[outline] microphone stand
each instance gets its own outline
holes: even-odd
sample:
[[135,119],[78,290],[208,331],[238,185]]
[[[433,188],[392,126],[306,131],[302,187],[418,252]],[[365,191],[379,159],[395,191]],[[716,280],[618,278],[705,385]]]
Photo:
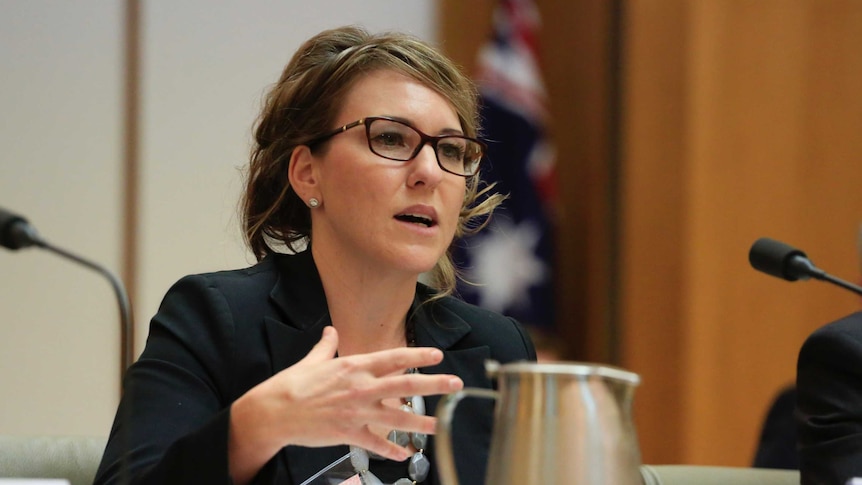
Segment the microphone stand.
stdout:
[[833,276],[827,273],[820,275],[812,275],[813,278],[820,280],[826,281],[851,291],[861,296],[862,296],[862,287],[841,279]]
[[109,280],[115,294],[119,309],[121,323],[120,334],[121,345],[120,383],[120,389],[122,394],[122,381],[126,370],[132,363],[132,357],[133,353],[130,336],[132,335],[132,323],[129,299],[122,283],[119,278],[106,268],[63,249],[52,245],[38,237],[34,241],[34,245],[76,262],[101,274]]
[[[110,271],[104,267],[61,248],[51,245],[40,236],[34,227],[23,218],[0,208],[0,245],[15,250],[31,246],[35,246],[52,252],[62,257],[69,259],[101,274],[108,279],[114,291],[119,309],[121,324],[121,360],[119,376],[120,380],[120,396],[123,397],[123,380],[126,370],[131,366],[133,353],[131,339],[133,330],[129,299],[123,283]],[[120,462],[120,484],[131,484],[129,470],[129,427],[131,419],[131,398],[124,406],[121,401],[119,413],[120,426],[118,437],[123,453]]]
[[[33,245],[49,251],[76,262],[101,274],[109,280],[116,296],[121,320],[121,365],[119,374],[120,382],[120,395],[123,396],[123,378],[127,369],[131,366],[133,353],[131,344],[132,324],[129,299],[123,284],[112,272],[102,266],[63,249],[52,245],[43,239],[29,226],[33,230],[29,230]],[[129,431],[131,406],[131,402],[121,405],[121,429],[118,436],[123,450],[129,450]],[[128,457],[127,451],[121,456],[120,471],[120,483],[124,485],[130,483]]]
[[123,379],[126,369],[131,366],[133,353],[131,339],[133,328],[128,295],[123,284],[111,271],[100,265],[49,243],[41,237],[33,226],[23,218],[0,208],[0,244],[8,249],[15,250],[27,247],[34,246],[50,251],[60,256],[78,263],[99,273],[108,279],[114,291],[119,309],[121,324],[120,338],[121,360],[119,376],[120,392],[122,397]]

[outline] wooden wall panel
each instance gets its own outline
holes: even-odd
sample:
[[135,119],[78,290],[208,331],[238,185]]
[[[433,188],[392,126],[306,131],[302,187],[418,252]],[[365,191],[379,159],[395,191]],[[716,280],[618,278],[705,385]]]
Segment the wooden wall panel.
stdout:
[[[637,407],[645,460],[708,464],[748,465],[752,459],[760,425],[771,399],[781,386],[794,380],[797,350],[810,330],[860,307],[857,298],[820,283],[786,283],[754,272],[747,263],[747,250],[756,238],[767,235],[801,246],[819,266],[847,279],[859,279],[854,236],[862,219],[861,162],[862,142],[851,134],[862,126],[860,56],[852,52],[862,36],[862,4],[854,1],[765,1],[629,2],[626,29],[626,108],[624,120],[623,318],[624,365],[645,376]],[[670,264],[656,264],[655,251],[670,259]]]
[[562,335],[570,342],[571,358],[584,361],[613,363],[617,357],[614,298],[616,289],[613,285],[616,261],[615,221],[616,199],[615,195],[617,90],[616,73],[616,44],[613,32],[618,1],[598,1],[547,0],[537,3],[543,10],[543,58],[552,116],[551,132],[558,151],[557,161],[560,198],[557,223],[557,303],[559,314],[557,325]]
[[687,353],[683,309],[680,304],[687,292],[685,277],[686,219],[686,114],[685,110],[686,70],[684,51],[688,36],[684,21],[687,13],[684,2],[667,0],[662,2],[634,2],[627,5],[625,12],[627,41],[624,45],[623,152],[621,191],[622,220],[621,239],[621,339],[622,365],[642,375],[643,382],[636,396],[634,410],[645,463],[675,463],[684,452],[683,431],[678,422],[686,413],[684,375]]

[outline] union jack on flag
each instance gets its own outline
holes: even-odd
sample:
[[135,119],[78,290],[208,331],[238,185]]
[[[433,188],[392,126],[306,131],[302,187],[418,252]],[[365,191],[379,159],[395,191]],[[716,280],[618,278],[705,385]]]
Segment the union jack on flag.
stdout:
[[537,36],[540,20],[538,11],[531,0],[501,0],[495,9],[493,38],[480,50],[477,80],[480,89],[483,136],[489,146],[482,175],[489,183],[497,182],[496,191],[510,196],[494,215],[490,225],[477,236],[460,241],[453,255],[468,280],[476,285],[461,284],[458,291],[466,300],[486,308],[512,316],[526,324],[546,328],[553,325],[554,315],[551,211],[555,195],[554,151],[546,136],[546,94],[539,69]]

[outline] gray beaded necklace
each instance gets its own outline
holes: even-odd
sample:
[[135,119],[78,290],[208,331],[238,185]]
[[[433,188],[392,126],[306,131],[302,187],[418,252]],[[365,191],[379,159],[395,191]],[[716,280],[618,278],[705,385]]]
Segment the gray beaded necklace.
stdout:
[[[431,465],[429,460],[424,453],[428,439],[427,434],[417,433],[410,433],[398,430],[392,430],[388,436],[389,440],[403,447],[411,443],[417,451],[409,460],[408,467],[408,476],[397,480],[391,485],[415,485],[424,481],[428,476]],[[370,458],[381,460],[386,459],[381,456],[356,446],[350,446],[350,461],[359,478],[362,485],[384,485],[382,481],[369,470]],[[424,398],[420,395],[402,399],[401,411],[424,415],[426,411]],[[414,324],[408,320],[406,327],[408,346],[415,346]],[[412,368],[407,373],[418,373],[418,369]]]

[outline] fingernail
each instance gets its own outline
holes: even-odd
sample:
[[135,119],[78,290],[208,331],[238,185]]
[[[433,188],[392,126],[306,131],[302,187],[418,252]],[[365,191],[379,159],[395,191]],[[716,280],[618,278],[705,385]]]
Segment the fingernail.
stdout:
[[456,377],[454,377],[449,380],[449,386],[451,390],[459,390],[463,387],[463,383],[461,379]]
[[430,357],[434,359],[441,359],[443,355],[442,351],[438,349],[434,348],[429,353]]

